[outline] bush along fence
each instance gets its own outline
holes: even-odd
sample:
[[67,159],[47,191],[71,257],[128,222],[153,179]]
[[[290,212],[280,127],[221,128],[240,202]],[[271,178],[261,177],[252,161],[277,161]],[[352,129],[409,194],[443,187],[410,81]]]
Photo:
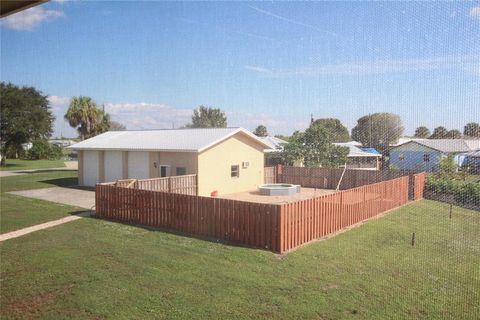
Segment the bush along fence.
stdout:
[[448,177],[435,176],[434,174],[428,174],[425,183],[425,198],[445,202],[456,205],[475,210],[480,211],[480,183],[476,182],[472,182],[455,179]]
[[408,202],[408,176],[395,179],[332,194],[285,204],[266,204],[163,192],[129,188],[112,184],[96,184],[96,217],[117,220],[176,231],[192,235],[211,238],[269,250],[280,254],[303,244],[336,232],[344,228],[373,217],[386,211],[400,206]]

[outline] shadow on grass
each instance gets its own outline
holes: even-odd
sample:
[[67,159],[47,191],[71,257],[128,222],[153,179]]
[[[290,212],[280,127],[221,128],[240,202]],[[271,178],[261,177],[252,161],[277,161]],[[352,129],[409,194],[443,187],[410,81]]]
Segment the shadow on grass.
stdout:
[[219,239],[212,237],[192,234],[184,232],[161,227],[156,227],[139,224],[130,223],[118,220],[100,217],[96,216],[95,211],[92,211],[91,215],[86,217],[88,218],[116,223],[127,226],[140,228],[146,230],[156,232],[160,232],[183,237],[191,239],[206,241],[212,243],[220,244],[232,247],[245,248],[255,250],[261,250],[269,252],[273,254],[280,254],[265,247],[261,247],[239,243],[228,240]]
[[18,170],[14,170],[18,173],[25,174],[31,174],[46,173],[50,173],[69,172],[75,172],[79,170],[75,169],[50,169],[47,168],[43,169],[30,169]]
[[46,180],[38,181],[43,183],[48,184],[55,186],[69,188],[88,191],[95,191],[95,188],[93,187],[78,186],[78,178],[76,177],[64,177],[66,178],[61,178]]
[[85,218],[95,218],[95,211],[93,210],[86,209],[82,210],[76,210],[68,213],[69,215],[76,216],[81,216]]

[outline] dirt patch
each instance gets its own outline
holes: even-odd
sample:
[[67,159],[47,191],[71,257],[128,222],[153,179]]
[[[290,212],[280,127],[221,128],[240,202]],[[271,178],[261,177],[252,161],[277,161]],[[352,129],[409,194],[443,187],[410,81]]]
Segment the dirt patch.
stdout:
[[14,300],[15,301],[6,302],[2,307],[2,313],[5,315],[11,315],[15,317],[24,318],[32,317],[37,313],[43,310],[47,307],[53,305],[57,301],[66,295],[71,291],[74,286],[73,284],[66,284],[61,287],[53,291],[37,295],[33,297]]

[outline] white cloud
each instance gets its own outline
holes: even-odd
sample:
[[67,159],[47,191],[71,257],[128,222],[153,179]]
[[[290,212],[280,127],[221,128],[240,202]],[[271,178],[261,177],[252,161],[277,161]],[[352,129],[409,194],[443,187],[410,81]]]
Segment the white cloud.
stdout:
[[270,134],[288,134],[296,130],[304,130],[309,124],[309,120],[300,121],[286,117],[282,117],[270,114],[258,113],[236,112],[227,112],[228,125],[235,127],[243,127],[252,131],[260,124],[265,125]]
[[252,71],[254,71],[260,73],[269,74],[273,73],[273,71],[267,68],[258,66],[251,65],[247,65],[246,64],[245,69]]
[[11,29],[21,31],[32,31],[42,23],[48,21],[64,16],[64,13],[62,11],[52,10],[44,10],[41,6],[37,6],[31,8],[12,15],[5,18],[2,22],[2,24]]
[[[179,128],[191,122],[193,108],[177,108],[164,104],[158,104],[141,102],[139,103],[120,103],[116,104],[110,103],[105,103],[105,111],[111,115],[112,119],[126,125],[128,129],[152,129]],[[236,112],[226,112],[229,127],[243,127],[253,131],[259,124],[266,125],[270,132],[274,134],[281,133],[288,133],[295,130],[302,130],[308,126],[309,121],[296,121],[288,118],[270,114],[258,113]]]
[[381,61],[357,63],[337,64],[303,67],[292,69],[270,69],[260,66],[245,65],[245,69],[256,72],[265,76],[270,77],[279,78],[301,76],[315,76],[330,75],[339,76],[362,75],[394,73],[403,73],[415,71],[420,71],[437,70],[458,67],[462,68],[473,63],[478,62],[480,56],[475,55],[469,56],[452,56],[429,58],[405,59],[379,60]]
[[110,103],[105,103],[105,111],[111,115],[113,120],[117,121],[127,126],[128,129],[157,129],[177,127],[183,126],[191,121],[192,109],[175,108],[164,104],[156,104],[141,102],[139,103],[120,103],[116,104]]
[[53,111],[57,111],[61,109],[66,109],[70,102],[70,97],[53,96],[49,96],[48,98],[50,105]]
[[[123,124],[130,130],[179,128],[191,122],[193,108],[176,108],[165,104],[140,102],[138,103],[104,103],[105,111],[110,114],[113,120]],[[288,134],[296,130],[304,130],[309,124],[309,120],[301,121],[282,116],[262,113],[235,112],[226,112],[229,127],[243,127],[253,131],[257,126],[261,124],[265,125],[271,134]],[[49,96],[49,100],[53,113],[56,117],[55,124],[54,136],[64,136],[73,137],[77,135],[74,129],[69,126],[68,122],[63,119],[69,105],[70,97],[56,96]]]
[[470,16],[473,17],[480,18],[480,6],[475,6],[477,7],[472,7],[470,10]]

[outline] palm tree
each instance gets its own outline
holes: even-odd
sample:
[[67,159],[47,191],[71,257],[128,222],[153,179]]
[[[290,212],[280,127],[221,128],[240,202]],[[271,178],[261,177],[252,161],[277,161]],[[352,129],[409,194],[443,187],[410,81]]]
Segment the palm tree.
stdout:
[[90,97],[80,96],[78,97],[74,97],[71,99],[69,108],[64,116],[71,126],[77,129],[82,140],[90,137],[96,134],[96,128],[99,123],[102,119],[101,112],[97,107],[94,101]]

